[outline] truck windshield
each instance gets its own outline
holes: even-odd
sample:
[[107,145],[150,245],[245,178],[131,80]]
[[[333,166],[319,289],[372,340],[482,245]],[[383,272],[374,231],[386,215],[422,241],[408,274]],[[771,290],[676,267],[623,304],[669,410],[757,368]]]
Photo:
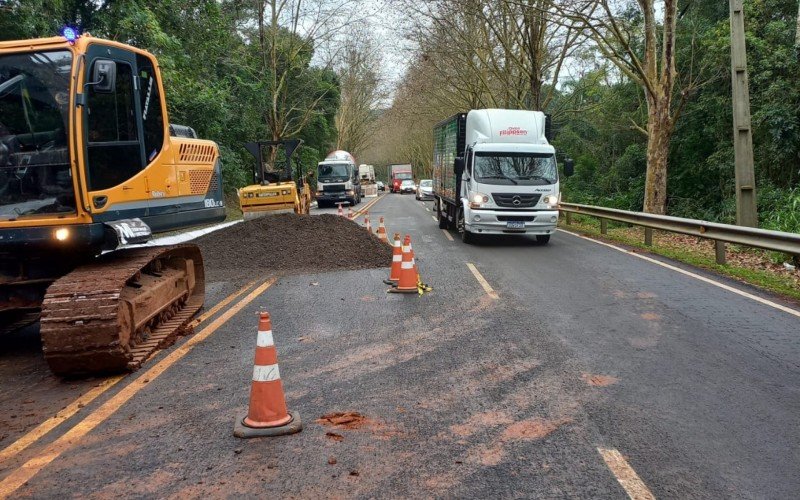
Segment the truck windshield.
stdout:
[[413,179],[412,174],[413,173],[407,172],[400,172],[400,173],[393,174],[395,178],[401,180],[409,179]]
[[349,178],[349,169],[347,164],[321,164],[319,167],[319,171],[318,178],[321,180],[336,180],[340,182],[343,182]]
[[68,144],[68,111],[72,54],[69,50],[20,53],[0,56],[0,219],[14,219],[21,216],[33,215],[74,213],[76,208]]
[[476,152],[473,170],[476,181],[486,184],[509,185],[543,185],[556,183],[557,175],[555,157],[551,154],[523,153],[506,153]]

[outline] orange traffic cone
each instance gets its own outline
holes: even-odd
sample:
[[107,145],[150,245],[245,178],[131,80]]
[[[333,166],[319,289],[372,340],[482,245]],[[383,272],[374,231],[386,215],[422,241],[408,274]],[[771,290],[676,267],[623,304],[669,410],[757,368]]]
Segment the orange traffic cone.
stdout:
[[371,233],[372,228],[371,227],[371,223],[370,221],[368,212],[366,212],[364,217],[365,219],[365,225],[367,232]]
[[341,203],[339,203],[338,206],[338,216],[344,216],[343,208]]
[[270,317],[268,313],[262,312],[260,316],[255,355],[255,363],[252,381],[248,414],[243,418],[238,418],[235,423],[234,432],[235,437],[246,438],[292,434],[302,430],[302,424],[299,414],[287,411],[277,358],[277,352],[274,344]]
[[353,207],[348,207],[348,216],[347,214],[348,219],[353,220],[354,216],[354,214],[352,208]]
[[394,234],[392,263],[390,270],[390,276],[388,280],[384,280],[385,284],[394,285],[399,281],[402,262],[402,250],[399,232]]
[[418,293],[418,275],[410,243],[410,236],[406,235],[405,241],[402,250],[402,260],[399,280],[397,286],[387,290],[393,293]]
[[388,244],[388,240],[386,230],[384,224],[384,217],[380,217],[379,222],[379,226],[377,231],[377,235],[380,240]]

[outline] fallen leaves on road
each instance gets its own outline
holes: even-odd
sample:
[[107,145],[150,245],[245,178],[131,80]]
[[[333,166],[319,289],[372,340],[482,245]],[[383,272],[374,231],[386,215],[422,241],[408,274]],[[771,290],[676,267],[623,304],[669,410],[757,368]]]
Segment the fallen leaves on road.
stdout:
[[618,380],[618,378],[611,376],[586,373],[582,373],[581,377],[584,382],[591,386],[600,387],[604,387],[615,384]]
[[357,412],[338,412],[324,415],[315,421],[322,425],[348,429],[356,429],[373,423],[363,415]]
[[335,441],[341,441],[345,438],[340,434],[339,434],[331,432],[327,432],[326,435],[329,438]]
[[535,440],[540,439],[548,435],[567,423],[573,422],[566,418],[557,420],[535,419],[524,420],[510,425],[502,434],[502,440]]

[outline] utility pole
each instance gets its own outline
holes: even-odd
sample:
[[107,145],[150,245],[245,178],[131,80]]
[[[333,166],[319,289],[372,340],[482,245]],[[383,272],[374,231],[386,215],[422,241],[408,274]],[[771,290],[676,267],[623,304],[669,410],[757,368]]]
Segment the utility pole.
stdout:
[[750,108],[744,23],[743,0],[729,0],[730,12],[731,42],[731,60],[735,169],[737,225],[752,227],[757,227],[758,223],[755,182]]

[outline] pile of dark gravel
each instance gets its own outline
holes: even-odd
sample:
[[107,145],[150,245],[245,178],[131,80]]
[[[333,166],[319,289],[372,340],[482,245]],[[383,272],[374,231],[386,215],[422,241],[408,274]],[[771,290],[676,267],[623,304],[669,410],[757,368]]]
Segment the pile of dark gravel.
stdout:
[[268,216],[240,223],[203,236],[194,241],[201,249],[205,264],[207,281],[224,281],[272,275],[300,274],[342,270],[387,267],[391,264],[391,248],[357,224],[343,217],[332,215],[308,215],[283,214]]

